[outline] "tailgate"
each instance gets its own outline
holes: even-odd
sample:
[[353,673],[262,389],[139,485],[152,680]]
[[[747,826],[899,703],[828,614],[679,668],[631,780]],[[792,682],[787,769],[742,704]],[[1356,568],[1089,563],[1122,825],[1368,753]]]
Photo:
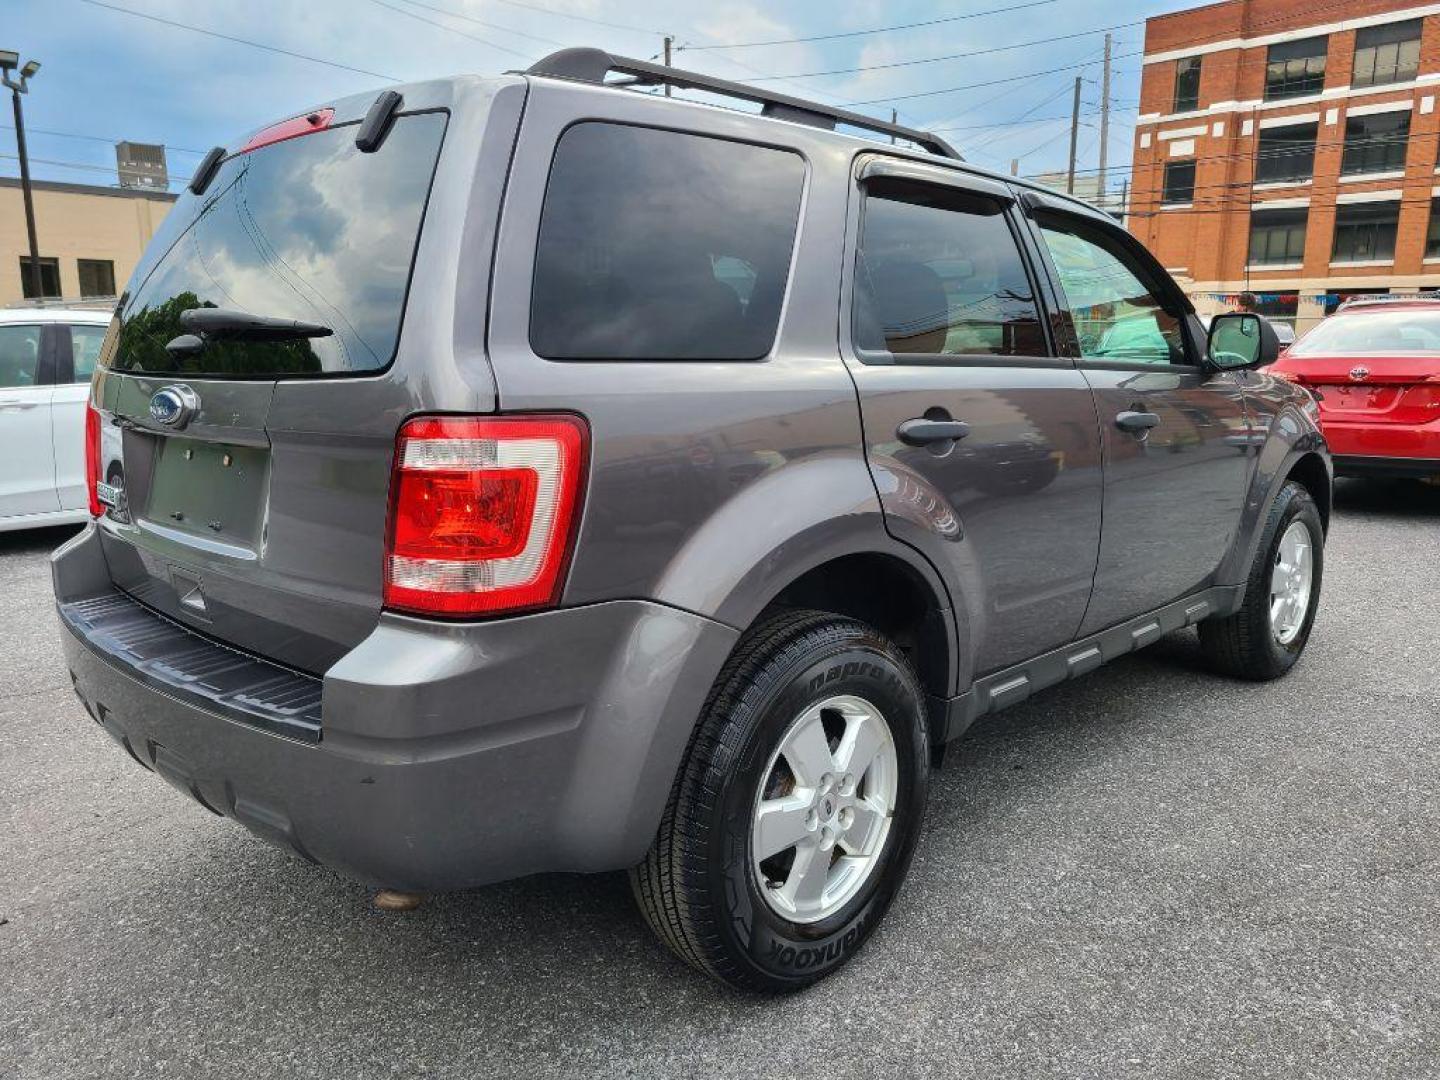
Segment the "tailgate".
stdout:
[[[93,388],[100,419],[100,489],[113,504],[100,523],[111,578],[130,597],[210,638],[305,672],[321,673],[374,629],[380,609],[389,476],[395,433],[406,415],[427,408],[481,411],[494,407],[487,367],[472,366],[475,378],[438,387],[425,364],[452,371],[453,305],[466,211],[475,202],[477,153],[497,86],[471,80],[402,87],[406,104],[377,150],[361,152],[356,130],[374,95],[350,100],[263,131],[225,159],[202,193],[177,202],[121,298]],[[201,344],[181,340],[202,325]],[[483,315],[483,292],[472,304]]]

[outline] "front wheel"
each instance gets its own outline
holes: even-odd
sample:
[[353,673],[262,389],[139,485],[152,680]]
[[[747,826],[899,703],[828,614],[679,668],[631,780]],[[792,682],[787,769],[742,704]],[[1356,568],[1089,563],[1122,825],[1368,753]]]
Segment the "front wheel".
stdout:
[[1242,609],[1228,617],[1201,622],[1199,629],[1202,647],[1213,667],[1225,674],[1258,681],[1276,679],[1289,671],[1305,648],[1318,607],[1323,566],[1324,532],[1318,509],[1308,490],[1296,482],[1286,482],[1271,509],[1247,581]]
[[880,922],[909,867],[927,791],[928,747],[923,691],[903,652],[876,631],[856,621],[818,612],[794,611],[766,620],[747,633],[712,689],[650,853],[630,877],[639,906],[654,930],[680,957],[715,978],[741,988],[770,991],[799,990],[847,962]]

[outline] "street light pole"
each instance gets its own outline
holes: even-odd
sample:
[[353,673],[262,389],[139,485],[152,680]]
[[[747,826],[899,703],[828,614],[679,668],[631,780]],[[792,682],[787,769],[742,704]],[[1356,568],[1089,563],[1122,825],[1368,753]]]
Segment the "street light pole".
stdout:
[[0,82],[11,90],[18,156],[29,246],[29,270],[32,298],[41,299],[43,291],[32,190],[29,171],[21,95],[28,92],[28,82],[39,70],[40,64],[32,59],[20,69],[18,81],[10,75],[19,63],[19,53],[0,51]]

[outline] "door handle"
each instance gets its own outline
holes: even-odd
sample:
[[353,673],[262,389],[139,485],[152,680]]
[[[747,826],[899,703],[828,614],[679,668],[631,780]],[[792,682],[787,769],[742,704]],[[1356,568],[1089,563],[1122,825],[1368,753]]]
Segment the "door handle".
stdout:
[[19,411],[32,409],[38,406],[39,402],[23,401],[11,401],[7,402],[0,402],[0,411]]
[[922,446],[945,441],[954,441],[965,438],[970,432],[970,425],[962,421],[947,419],[942,420],[920,417],[904,421],[898,427],[896,433],[901,441],[912,446]]
[[1132,433],[1146,432],[1160,424],[1160,418],[1157,414],[1150,412],[1131,411],[1127,410],[1118,413],[1115,419],[1116,426],[1121,430]]

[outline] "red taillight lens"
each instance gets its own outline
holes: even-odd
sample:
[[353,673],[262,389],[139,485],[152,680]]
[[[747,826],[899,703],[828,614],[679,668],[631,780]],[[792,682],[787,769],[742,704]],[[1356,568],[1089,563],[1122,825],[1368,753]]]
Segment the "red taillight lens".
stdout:
[[100,414],[92,402],[87,402],[85,422],[85,449],[86,483],[89,511],[93,517],[100,517],[106,510],[99,498],[97,485],[100,479]]
[[589,431],[578,416],[550,415],[484,418],[424,417],[408,421],[399,432],[391,484],[391,503],[385,567],[384,602],[391,609],[425,614],[454,615],[492,614],[546,606],[558,599],[580,496]]

